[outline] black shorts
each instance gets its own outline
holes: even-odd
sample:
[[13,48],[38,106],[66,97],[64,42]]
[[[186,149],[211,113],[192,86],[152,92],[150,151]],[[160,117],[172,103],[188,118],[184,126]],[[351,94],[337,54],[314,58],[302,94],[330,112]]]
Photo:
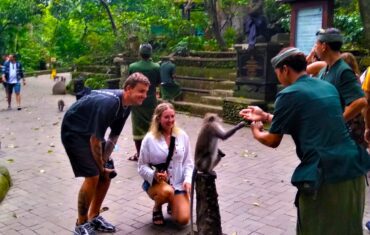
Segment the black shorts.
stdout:
[[73,171],[76,177],[87,177],[98,176],[100,173],[94,158],[91,151],[90,144],[90,136],[84,135],[80,135],[76,133],[62,130],[62,134],[61,138],[65,149],[70,161]]

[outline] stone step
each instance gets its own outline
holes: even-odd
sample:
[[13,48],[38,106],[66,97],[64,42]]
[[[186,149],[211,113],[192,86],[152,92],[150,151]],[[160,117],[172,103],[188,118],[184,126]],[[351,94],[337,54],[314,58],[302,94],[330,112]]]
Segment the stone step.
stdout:
[[235,51],[217,51],[219,52],[211,51],[195,51],[191,50],[190,52],[190,56],[195,57],[215,58],[235,58],[237,55]]
[[262,100],[257,99],[253,99],[240,97],[226,97],[222,99],[229,102],[231,102],[236,103],[248,106],[249,105],[261,106],[265,106],[266,104],[266,102]]
[[180,97],[176,98],[176,100],[186,101],[189,102],[199,102],[199,101],[203,95],[209,95],[209,93],[202,93],[194,91],[190,91],[182,90],[183,91]]
[[235,55],[235,57],[227,58],[211,58],[197,57],[187,56],[189,57],[174,56],[175,64],[181,66],[188,66],[186,67],[193,66],[198,67],[219,68],[232,68],[236,69],[237,65],[237,59]]
[[197,103],[181,101],[175,101],[173,103],[177,111],[180,111],[188,113],[193,116],[197,116],[202,117],[207,113],[217,113],[221,118],[222,114],[222,107]]
[[232,97],[234,92],[233,90],[227,90],[215,89],[210,91],[211,96],[220,97]]
[[194,88],[199,89],[205,89],[209,90],[214,89],[233,89],[235,85],[235,82],[222,79],[212,78],[193,77],[189,76],[176,76],[176,80],[179,82],[182,87]]
[[204,96],[200,97],[200,99],[201,103],[211,105],[218,106],[222,107],[223,106],[223,102],[224,98],[220,97],[210,96]]
[[185,66],[177,65],[176,68],[176,76],[183,76],[198,77],[209,78],[220,79],[236,81],[236,73],[237,72],[236,68],[211,68],[195,66]]

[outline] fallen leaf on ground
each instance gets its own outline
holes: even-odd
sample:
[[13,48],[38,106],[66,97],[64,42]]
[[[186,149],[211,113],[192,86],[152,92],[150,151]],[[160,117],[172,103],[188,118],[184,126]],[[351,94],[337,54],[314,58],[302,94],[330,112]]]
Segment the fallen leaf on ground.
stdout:
[[103,207],[100,209],[100,213],[104,212],[109,210],[109,207]]
[[14,161],[14,159],[7,159],[8,164],[9,163],[13,163]]
[[54,152],[52,151],[54,150],[48,150],[47,154],[48,152],[49,154]]

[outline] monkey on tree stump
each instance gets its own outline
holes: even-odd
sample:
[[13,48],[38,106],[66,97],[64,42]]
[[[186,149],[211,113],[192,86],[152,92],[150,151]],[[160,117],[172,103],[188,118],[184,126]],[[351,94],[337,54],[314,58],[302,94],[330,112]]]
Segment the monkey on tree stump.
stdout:
[[237,131],[245,126],[245,122],[241,122],[226,132],[221,125],[222,121],[220,117],[216,114],[211,113],[207,113],[204,118],[202,126],[196,143],[195,154],[195,166],[192,179],[191,200],[191,231],[194,235],[193,226],[193,212],[194,190],[194,184],[196,184],[197,198],[197,204],[196,208],[197,214],[197,224],[198,234],[210,234],[221,235],[222,233],[220,214],[217,200],[218,196],[215,183],[216,174],[213,170],[225,155],[218,147],[218,140],[220,139],[225,140],[234,135]]

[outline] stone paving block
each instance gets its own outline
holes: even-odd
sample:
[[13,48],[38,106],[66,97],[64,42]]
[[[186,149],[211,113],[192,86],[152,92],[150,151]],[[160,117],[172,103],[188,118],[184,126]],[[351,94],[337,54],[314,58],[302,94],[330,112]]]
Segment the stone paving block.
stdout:
[[22,230],[19,231],[19,234],[26,235],[37,235],[37,233],[35,231],[29,230],[29,228]]
[[257,232],[261,234],[269,234],[280,235],[284,234],[285,231],[275,227],[269,226],[264,226],[264,227],[257,229],[256,233]]

